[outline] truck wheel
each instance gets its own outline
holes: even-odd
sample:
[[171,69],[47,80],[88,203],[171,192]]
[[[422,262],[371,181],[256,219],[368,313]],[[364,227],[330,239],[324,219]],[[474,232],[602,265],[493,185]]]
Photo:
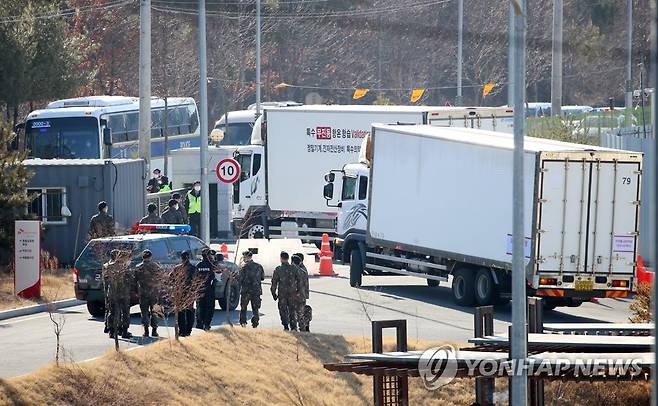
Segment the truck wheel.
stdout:
[[240,286],[236,283],[231,284],[230,297],[228,301],[228,306],[227,303],[227,299],[226,299],[228,291],[228,284],[226,287],[224,293],[224,297],[217,299],[219,305],[222,310],[227,310],[227,306],[230,311],[234,310],[238,307],[240,298]]
[[431,279],[427,279],[427,285],[430,287],[435,287],[439,286],[440,282],[437,280]]
[[88,301],[87,304],[87,308],[89,313],[94,317],[104,317],[105,315],[105,307],[104,302],[98,301]]
[[476,274],[475,279],[475,292],[476,302],[480,305],[488,305],[495,304],[498,300],[498,292],[491,271],[487,269],[479,269]]
[[261,224],[252,224],[248,229],[247,234],[247,238],[252,239],[260,239],[264,238],[265,234],[265,230],[263,225]]
[[362,285],[363,265],[359,248],[354,248],[351,250],[350,261],[350,287],[359,287]]
[[456,270],[453,276],[452,287],[453,298],[456,304],[463,306],[471,306],[475,304],[475,300],[474,281],[475,279],[473,270],[461,268]]

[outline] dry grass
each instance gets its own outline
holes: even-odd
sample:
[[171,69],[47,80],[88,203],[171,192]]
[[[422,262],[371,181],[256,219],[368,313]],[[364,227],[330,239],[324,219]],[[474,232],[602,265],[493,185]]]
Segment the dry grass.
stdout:
[[[41,404],[62,405],[114,404],[119,405],[172,404],[179,405],[202,404],[254,405],[358,405],[372,404],[371,378],[345,373],[334,373],[324,370],[322,363],[342,361],[344,354],[369,351],[369,343],[365,345],[363,338],[351,339],[338,336],[307,334],[290,334],[262,329],[221,329],[210,333],[196,335],[178,343],[166,340],[136,351],[108,354],[100,359],[87,363],[47,367],[27,376],[0,380],[0,404],[31,405]],[[649,389],[647,384],[594,384],[582,383],[547,383],[547,405],[582,405],[599,404],[628,406],[647,404]],[[474,380],[458,380],[436,392],[425,391],[419,379],[410,379],[410,404],[427,405],[470,405],[473,401]],[[507,404],[506,381],[497,380],[497,404]],[[418,349],[427,348],[428,343],[419,343]],[[390,341],[384,350],[393,350]]]
[[66,270],[60,270],[56,271],[43,271],[42,275],[41,298],[34,300],[28,300],[14,296],[14,288],[13,275],[8,273],[0,273],[0,311],[33,305],[39,303],[67,299],[75,297],[71,272]]

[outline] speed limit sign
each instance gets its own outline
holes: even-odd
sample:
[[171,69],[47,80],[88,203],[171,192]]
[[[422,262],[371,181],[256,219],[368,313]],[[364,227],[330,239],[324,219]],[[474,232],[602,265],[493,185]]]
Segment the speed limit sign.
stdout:
[[240,166],[237,160],[231,158],[227,158],[219,161],[216,167],[216,174],[219,180],[224,183],[231,184],[235,182],[239,178],[240,174]]

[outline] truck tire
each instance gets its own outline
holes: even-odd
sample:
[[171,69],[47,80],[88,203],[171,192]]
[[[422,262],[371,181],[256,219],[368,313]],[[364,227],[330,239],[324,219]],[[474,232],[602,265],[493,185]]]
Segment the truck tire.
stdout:
[[455,303],[461,306],[471,306],[475,304],[475,294],[474,287],[475,273],[472,269],[460,268],[454,272],[452,284],[452,292]]
[[475,276],[474,286],[475,298],[478,305],[492,305],[497,303],[499,299],[499,293],[492,274],[492,272],[488,269],[483,268],[478,270]]
[[438,287],[440,283],[438,280],[431,279],[427,279],[427,285],[430,287]]
[[359,288],[362,284],[363,266],[360,249],[356,247],[352,248],[350,258],[350,286]]
[[226,285],[224,293],[224,297],[216,299],[221,309],[225,311],[227,308],[231,311],[235,310],[238,307],[240,299],[240,286],[236,283],[232,283],[230,291],[230,297],[227,302],[228,285]]
[[105,306],[104,302],[98,301],[89,301],[86,303],[88,311],[92,317],[104,317],[105,315]]

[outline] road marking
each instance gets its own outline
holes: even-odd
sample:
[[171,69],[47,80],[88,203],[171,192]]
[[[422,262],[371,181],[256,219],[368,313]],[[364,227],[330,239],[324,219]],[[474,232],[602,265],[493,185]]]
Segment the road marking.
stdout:
[[42,314],[30,316],[24,316],[20,318],[13,319],[9,319],[12,320],[6,323],[0,323],[0,326],[5,326],[10,325],[14,323],[18,323],[20,322],[27,321],[40,318],[48,317],[48,316],[47,312],[46,314]]

